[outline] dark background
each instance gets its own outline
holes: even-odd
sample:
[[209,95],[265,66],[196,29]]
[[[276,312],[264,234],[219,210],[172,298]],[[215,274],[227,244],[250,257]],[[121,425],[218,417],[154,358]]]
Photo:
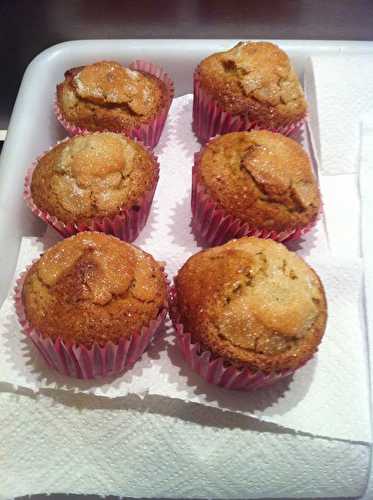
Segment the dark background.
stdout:
[[46,48],[60,42],[77,39],[112,38],[234,38],[249,39],[253,38],[351,40],[373,40],[373,0],[258,0],[130,0],[126,1],[82,0],[0,0],[0,46],[2,61],[0,84],[0,129],[6,129],[23,73],[33,57]]

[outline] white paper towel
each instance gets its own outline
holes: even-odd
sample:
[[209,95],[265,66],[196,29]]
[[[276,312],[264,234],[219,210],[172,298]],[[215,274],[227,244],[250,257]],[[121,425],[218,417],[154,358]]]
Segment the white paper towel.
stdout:
[[[370,374],[370,379],[371,389],[373,386],[373,370],[372,366],[373,354],[373,233],[372,229],[373,209],[373,198],[372,194],[373,178],[373,106],[369,111],[363,115],[360,130],[360,190],[362,203],[361,210],[361,246],[364,264],[364,272],[366,319],[369,342],[369,354],[371,363]],[[364,498],[368,500],[373,498],[373,474],[371,465],[371,471],[367,490]],[[373,404],[371,393],[371,412]]]
[[343,174],[341,175],[322,175],[319,177],[320,187],[323,198],[323,206],[326,216],[325,221],[330,252],[335,255],[348,256],[352,258],[361,256],[360,233],[360,206],[361,200],[359,192],[359,179],[357,174]]
[[29,494],[60,492],[82,494],[114,495],[138,498],[249,498],[354,497],[362,494],[366,485],[369,462],[369,448],[365,445],[275,432],[268,426],[257,427],[240,415],[222,412],[197,405],[186,405],[179,401],[148,397],[143,402],[131,397],[120,401],[61,393],[55,397],[33,397],[0,393],[0,409],[2,428],[0,443],[0,499]]
[[[41,389],[59,389],[93,394],[110,398],[121,397],[131,394],[142,396],[146,394],[159,395],[219,408],[225,411],[234,411],[301,432],[333,438],[365,442],[370,442],[369,406],[369,394],[366,353],[366,344],[361,292],[362,284],[362,274],[360,261],[347,261],[332,259],[311,261],[324,283],[328,300],[328,327],[317,356],[290,379],[276,384],[273,388],[257,391],[249,395],[241,392],[225,390],[207,383],[187,367],[175,343],[171,328],[166,338],[161,337],[134,367],[121,377],[110,381],[79,381],[60,375],[49,369],[29,340],[21,332],[17,324],[12,296],[7,298],[0,312],[0,381],[37,391]],[[32,238],[24,238],[21,250],[21,268],[39,254],[43,247],[42,243]],[[181,265],[177,258],[167,262],[172,274]]]
[[307,64],[305,72],[305,89],[307,98],[311,104],[310,121],[316,137],[321,138],[318,145],[321,163],[321,172],[328,175],[333,174],[353,173],[358,171],[358,160],[360,125],[361,115],[372,107],[373,99],[373,58],[368,55],[346,55],[342,53],[330,55],[312,56]]
[[[366,483],[369,459],[369,447],[362,444],[285,433],[281,428],[231,412],[223,412],[204,405],[187,404],[179,400],[147,396],[141,401],[132,396],[118,399],[100,398],[56,390],[52,399],[43,393],[36,397],[0,393],[0,410],[2,425],[0,444],[0,494],[6,498],[21,495],[51,492],[134,496],[234,498],[354,497],[363,493]],[[173,237],[170,249],[176,260],[183,260],[188,251],[195,243],[188,230],[189,217],[188,196],[190,172],[186,165],[191,163],[192,154],[198,147],[184,118],[190,113],[190,97],[176,100],[159,149],[162,165],[170,168],[161,178],[151,219],[137,243],[152,252],[152,233],[155,228],[166,238]],[[302,255],[317,257],[329,251],[322,222],[307,240],[294,246]],[[171,231],[162,225],[161,201],[170,197],[170,207],[175,206],[175,220]],[[178,179],[184,186],[183,196],[168,189]],[[319,426],[325,408],[321,407],[318,415],[314,414],[313,425]],[[166,144],[171,139],[176,154],[168,156]],[[356,402],[367,401],[359,386]],[[161,259],[165,248],[153,251]],[[358,430],[364,441],[371,438]],[[363,421],[366,410],[362,408]],[[2,389],[11,390],[6,384]]]
[[[191,401],[225,410],[240,412],[285,427],[310,434],[364,442],[370,441],[365,337],[360,310],[361,268],[359,261],[320,260],[320,256],[328,250],[322,221],[303,241],[291,245],[312,260],[325,285],[329,303],[329,317],[327,333],[316,358],[295,374],[292,380],[279,383],[271,389],[262,390],[250,395],[220,389],[205,383],[200,377],[189,370],[173,343],[173,336],[167,337],[165,351],[162,347],[162,339],[124,376],[109,382],[81,382],[58,375],[49,369],[25,337],[21,334],[16,322],[12,298],[5,302],[0,314],[0,381],[37,390],[41,388],[58,388],[66,390],[87,392],[112,398],[134,393],[141,395],[148,393]],[[137,243],[161,260],[165,260],[171,277],[188,257],[198,249],[189,227],[190,217],[189,201],[193,152],[198,147],[190,129],[185,130],[184,119],[191,114],[191,96],[186,96],[174,102],[166,132],[167,144],[160,147],[161,178],[151,219]],[[45,248],[43,242],[30,238],[24,238],[18,268],[22,269]],[[46,247],[56,239],[56,233],[50,230],[46,237]]]
[[[366,310],[368,331],[370,334],[370,341],[369,343],[371,359],[373,359],[373,284],[373,233],[372,229],[373,209],[373,198],[372,194],[373,182],[373,107],[372,111],[364,116],[361,125],[360,160],[360,189],[362,202],[361,213],[361,243],[363,256],[365,275],[365,292]],[[371,372],[371,385],[373,382],[373,369]]]

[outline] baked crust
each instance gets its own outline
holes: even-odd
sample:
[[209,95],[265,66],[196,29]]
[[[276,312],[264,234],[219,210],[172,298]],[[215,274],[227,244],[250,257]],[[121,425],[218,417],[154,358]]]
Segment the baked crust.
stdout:
[[160,265],[148,254],[137,248],[114,237],[94,232],[85,232],[59,242],[49,249],[43,255],[28,271],[23,286],[22,296],[26,316],[31,325],[41,334],[54,340],[60,337],[67,343],[75,343],[85,345],[88,349],[95,342],[104,346],[108,340],[116,343],[122,338],[138,333],[154,319],[167,304],[166,286]]
[[268,372],[296,369],[309,359],[316,351],[325,330],[327,315],[327,304],[322,284],[316,273],[296,254],[288,251],[285,246],[270,240],[244,237],[221,246],[212,248],[195,254],[183,265],[175,279],[177,309],[185,331],[190,332],[194,342],[199,342],[215,355],[221,356],[234,365],[247,366],[254,370]]
[[218,102],[222,109],[236,115],[247,115],[252,120],[268,128],[274,128],[298,121],[305,116],[307,107],[302,88],[295,72],[286,53],[274,44],[267,42],[241,42],[228,51],[213,54],[202,61],[197,70],[196,75],[202,87]]
[[92,131],[107,130],[116,132],[130,129],[148,123],[157,116],[168,103],[170,97],[167,87],[161,80],[146,72],[130,70],[113,61],[102,61],[89,65],[70,69],[65,72],[65,80],[57,86],[57,103],[64,118],[69,122],[79,127]]
[[126,208],[133,208],[142,196],[153,187],[157,177],[157,165],[148,151],[141,145],[122,135],[109,132],[103,132],[74,137],[55,146],[38,161],[31,180],[31,191],[34,203],[41,209],[65,223],[89,222],[93,217],[114,216]]
[[235,132],[222,135],[209,142],[202,152],[197,173],[197,180],[202,183],[211,197],[229,214],[259,229],[280,231],[304,227],[315,220],[320,209],[320,196],[309,158],[303,148],[295,141],[280,134],[267,131],[252,131],[250,132]]

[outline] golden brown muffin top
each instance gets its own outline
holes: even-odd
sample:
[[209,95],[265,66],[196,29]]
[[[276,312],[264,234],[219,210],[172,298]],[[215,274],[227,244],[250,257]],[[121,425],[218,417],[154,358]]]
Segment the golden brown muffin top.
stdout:
[[240,42],[230,50],[214,54],[203,60],[198,67],[198,74],[202,85],[214,99],[218,101],[223,109],[234,114],[244,114],[248,113],[251,118],[269,127],[277,127],[303,118],[306,112],[306,103],[301,85],[286,53],[273,43],[265,42]]
[[45,252],[27,273],[23,288],[22,296],[27,319],[35,329],[43,335],[54,340],[58,337],[69,343],[75,342],[89,347],[95,342],[104,345],[108,340],[117,343],[120,339],[137,333],[152,320],[156,318],[167,302],[166,286],[160,265],[148,254],[136,247],[111,236],[94,232],[83,232],[58,243]]
[[177,306],[185,331],[190,332],[194,341],[198,341],[209,350],[235,364],[245,364],[253,369],[268,372],[275,370],[295,369],[303,364],[316,350],[325,330],[327,311],[326,301],[322,285],[316,273],[296,254],[288,251],[284,245],[269,240],[245,237],[193,255],[183,266],[175,279]]
[[134,113],[142,115],[148,113],[155,105],[153,93],[157,90],[154,80],[148,78],[142,73],[124,67],[118,63],[113,61],[103,61],[86,66],[73,77],[72,84],[75,89],[78,96],[82,98],[97,104],[127,104]]
[[197,176],[213,199],[230,214],[257,228],[280,231],[292,228],[303,227],[316,218],[320,207],[320,196],[309,158],[303,148],[295,141],[280,134],[264,131],[228,133],[214,139],[203,149]]
[[136,206],[136,202],[154,185],[158,174],[156,164],[149,152],[142,146],[134,141],[119,134],[104,132],[74,137],[57,145],[39,160],[32,176],[31,189],[34,202],[41,209],[56,217],[64,223],[87,221],[95,216],[113,216],[125,208]]
[[92,130],[108,130],[117,131],[145,123],[156,116],[169,100],[168,92],[164,83],[156,77],[144,72],[127,68],[114,61],[102,61],[96,63],[68,70],[65,74],[65,80],[57,86],[57,97],[61,112],[67,120],[79,126]]

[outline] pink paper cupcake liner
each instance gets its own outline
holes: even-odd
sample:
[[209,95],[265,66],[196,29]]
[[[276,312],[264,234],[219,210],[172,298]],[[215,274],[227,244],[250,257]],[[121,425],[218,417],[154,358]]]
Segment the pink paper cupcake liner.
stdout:
[[[223,358],[213,354],[199,343],[193,341],[191,333],[185,332],[183,324],[180,321],[180,317],[177,310],[176,299],[176,291],[173,286],[170,291],[170,315],[176,334],[177,343],[184,357],[191,369],[195,371],[204,379],[209,383],[220,386],[227,389],[250,391],[267,386],[271,385],[279,380],[289,376],[295,372],[295,369],[290,369],[269,373],[265,373],[261,371],[254,371],[247,367],[240,367],[234,366],[228,361]],[[308,360],[301,365],[303,366]]]
[[274,128],[270,128],[256,121],[250,120],[247,116],[241,115],[233,115],[232,113],[222,110],[217,101],[210,97],[206,91],[201,86],[198,76],[198,67],[194,74],[194,89],[193,112],[193,130],[199,140],[202,144],[217,135],[225,134],[231,132],[265,129],[274,132],[278,132],[285,135],[289,135],[299,129],[304,122],[304,119],[286,124],[280,127]]
[[269,238],[280,242],[294,240],[298,239],[307,233],[316,223],[320,214],[315,219],[305,226],[301,228],[292,228],[288,230],[280,232],[273,230],[268,230],[255,228],[235,217],[226,213],[224,209],[211,198],[203,184],[197,180],[197,172],[199,167],[200,159],[203,153],[203,150],[195,155],[195,162],[192,172],[192,194],[191,198],[192,218],[192,228],[195,235],[203,241],[206,245],[211,246],[221,245],[232,239],[248,236],[252,236],[267,239]]
[[[141,60],[137,60],[129,65],[129,69],[148,73],[158,78],[167,86],[168,98],[165,106],[159,114],[148,123],[131,129],[118,130],[117,132],[122,133],[128,137],[137,139],[147,146],[153,149],[158,143],[163,130],[174,95],[174,83],[166,72],[161,68],[152,63],[146,62]],[[64,116],[58,105],[56,96],[54,104],[54,111],[57,118],[60,123],[70,136],[79,135],[90,130],[76,125],[68,121]],[[104,128],[102,131],[106,131]]]
[[55,341],[42,335],[27,320],[22,299],[22,292],[23,284],[29,267],[18,278],[15,289],[15,303],[18,320],[25,334],[29,337],[40,353],[49,367],[64,375],[80,379],[94,379],[102,377],[117,376],[130,369],[143,354],[154,337],[163,325],[167,314],[167,308],[162,309],[156,318],[142,328],[140,332],[127,338],[121,338],[118,343],[108,342],[104,346],[94,343],[90,349],[83,345],[66,343],[59,336]]
[[[65,224],[56,217],[49,214],[48,212],[37,207],[32,198],[31,187],[32,174],[38,162],[47,152],[38,157],[26,173],[24,188],[24,198],[26,203],[32,212],[46,223],[50,225],[64,237],[68,237],[80,232],[87,231],[97,231],[113,235],[125,241],[130,242],[134,241],[146,224],[150,211],[159,176],[159,164],[157,158],[149,148],[146,148],[150,154],[156,166],[157,171],[155,181],[151,189],[144,194],[136,203],[134,208],[123,209],[120,213],[112,217],[96,217],[87,222]],[[66,138],[49,149],[50,150],[57,145],[67,141],[70,138]],[[92,134],[85,131],[84,134]]]

